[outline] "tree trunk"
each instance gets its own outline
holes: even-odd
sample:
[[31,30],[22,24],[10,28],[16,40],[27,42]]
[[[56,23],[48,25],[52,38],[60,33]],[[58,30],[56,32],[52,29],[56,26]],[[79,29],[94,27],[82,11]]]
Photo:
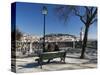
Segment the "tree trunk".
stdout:
[[86,48],[88,35],[89,26],[87,25],[86,25],[84,37],[82,46],[82,50],[80,58],[83,59],[85,55],[84,55]]

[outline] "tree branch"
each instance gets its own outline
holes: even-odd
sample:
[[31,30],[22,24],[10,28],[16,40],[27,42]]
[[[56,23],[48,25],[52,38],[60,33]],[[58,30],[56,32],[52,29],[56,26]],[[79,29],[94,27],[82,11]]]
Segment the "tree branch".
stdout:
[[91,20],[96,16],[97,12],[97,8],[96,8],[92,16],[91,15]]
[[93,9],[93,8],[92,6],[90,10],[90,11],[92,15]]
[[90,24],[92,24],[97,21],[97,18],[93,20]]
[[77,10],[75,9],[74,8],[75,14],[76,16],[80,17],[80,20],[85,24],[86,24],[84,20],[83,21],[83,16],[79,14]]

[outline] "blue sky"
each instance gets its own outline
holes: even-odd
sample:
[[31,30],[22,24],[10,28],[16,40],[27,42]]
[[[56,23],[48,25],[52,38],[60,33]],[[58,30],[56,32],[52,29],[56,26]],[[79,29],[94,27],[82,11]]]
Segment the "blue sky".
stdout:
[[[43,23],[44,21],[43,16],[41,12],[42,8],[43,8],[44,4],[27,3],[19,3],[19,1],[16,5],[16,25],[20,30],[21,31],[24,33],[35,35],[42,35],[43,33]],[[84,27],[84,24],[80,21],[78,17],[75,17],[75,16],[71,18],[72,19],[67,22],[68,23],[63,23],[65,22],[59,19],[54,11],[55,5],[46,5],[48,4],[44,5],[48,8],[48,13],[46,17],[46,34],[53,33],[61,33],[70,34],[74,35],[79,36],[80,30],[83,25]],[[97,38],[97,27],[94,23],[94,25],[91,25],[89,32],[89,38],[93,38],[93,39]]]

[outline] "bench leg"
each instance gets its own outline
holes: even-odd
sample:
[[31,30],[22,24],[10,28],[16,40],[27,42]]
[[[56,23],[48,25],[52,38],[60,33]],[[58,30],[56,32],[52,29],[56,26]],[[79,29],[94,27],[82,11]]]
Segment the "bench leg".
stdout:
[[42,65],[40,65],[41,70],[42,69]]
[[52,59],[48,59],[47,63],[50,63],[50,60]]
[[61,63],[63,61],[65,64],[65,58],[62,57],[60,61]]
[[39,63],[41,70],[42,68],[42,60],[40,60]]
[[63,61],[65,62],[63,63],[67,63],[65,61],[65,57]]

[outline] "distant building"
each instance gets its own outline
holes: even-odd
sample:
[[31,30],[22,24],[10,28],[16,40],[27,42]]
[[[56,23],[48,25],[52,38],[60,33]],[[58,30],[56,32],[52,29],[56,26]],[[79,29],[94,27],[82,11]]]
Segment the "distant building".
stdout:
[[[66,42],[79,41],[79,38],[73,35],[65,34],[47,34],[49,35],[45,35],[45,42]],[[40,38],[40,41],[43,41],[43,38]]]
[[21,36],[21,41],[24,42],[39,42],[40,37],[35,35],[30,35],[24,34],[22,38]]
[[[42,49],[43,47],[43,37],[38,36],[34,35],[29,35],[25,34],[21,37],[21,41],[17,41],[16,45],[17,49],[16,47],[17,52],[20,51],[21,52],[25,51],[29,53],[35,52],[33,51],[36,49]],[[57,42],[60,48],[69,47],[73,47],[74,49],[75,45],[75,41],[79,41],[81,39],[73,35],[65,34],[47,34],[49,35],[45,35],[45,43],[47,44],[49,41],[52,45],[56,43],[54,42]]]

